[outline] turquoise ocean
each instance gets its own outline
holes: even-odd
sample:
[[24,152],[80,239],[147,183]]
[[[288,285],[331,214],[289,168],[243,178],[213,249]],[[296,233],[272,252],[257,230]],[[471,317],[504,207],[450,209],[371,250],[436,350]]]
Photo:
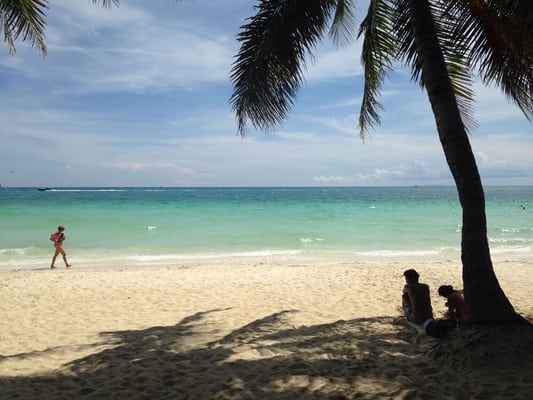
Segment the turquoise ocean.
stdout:
[[[375,260],[460,260],[461,209],[455,187],[421,187],[238,188],[59,188],[43,191],[32,188],[0,188],[0,271],[41,269],[49,266],[53,250],[49,237],[59,224],[65,224],[67,240],[64,246],[75,268],[119,268],[190,265],[233,257],[243,260],[258,258],[268,262],[275,259],[368,261]],[[533,256],[533,187],[485,187],[486,206],[491,254],[515,258],[529,258]]]

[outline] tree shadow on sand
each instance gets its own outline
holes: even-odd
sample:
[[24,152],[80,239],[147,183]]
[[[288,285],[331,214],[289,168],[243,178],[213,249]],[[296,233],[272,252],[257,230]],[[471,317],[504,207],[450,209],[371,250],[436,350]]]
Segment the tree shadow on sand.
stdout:
[[[214,317],[225,310],[217,309],[191,315],[172,326],[156,326],[140,330],[130,330],[100,333],[110,348],[73,361],[53,374],[28,377],[0,377],[0,398],[5,399],[244,399],[418,399],[463,398],[505,398],[524,399],[533,389],[529,381],[529,373],[509,372],[488,368],[479,373],[479,367],[463,365],[461,370],[448,364],[458,360],[447,358],[441,342],[416,333],[401,320],[390,317],[364,318],[310,326],[290,327],[290,316],[297,310],[284,310],[261,318],[230,332],[222,332]],[[532,368],[532,363],[520,367]]]

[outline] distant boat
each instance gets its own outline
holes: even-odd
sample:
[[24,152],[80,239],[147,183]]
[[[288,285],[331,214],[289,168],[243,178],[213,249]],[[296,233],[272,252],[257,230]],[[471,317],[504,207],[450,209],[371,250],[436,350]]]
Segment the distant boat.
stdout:
[[38,190],[41,191],[48,191],[53,189],[50,187],[39,187]]

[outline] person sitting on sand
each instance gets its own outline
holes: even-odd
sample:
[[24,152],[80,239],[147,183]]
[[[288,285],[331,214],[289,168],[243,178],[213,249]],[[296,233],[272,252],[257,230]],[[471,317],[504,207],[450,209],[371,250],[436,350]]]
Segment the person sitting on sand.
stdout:
[[51,269],[57,268],[54,266],[56,258],[60,254],[62,255],[65,265],[67,268],[71,266],[68,262],[66,257],[66,253],[62,247],[63,242],[66,240],[66,236],[64,234],[65,227],[59,224],[57,232],[51,233],[50,240],[54,242],[55,252],[52,259],[51,265]]
[[431,303],[429,286],[423,283],[419,283],[419,275],[415,269],[409,269],[404,272],[406,283],[403,289],[402,302],[402,307],[408,322],[418,325],[424,325],[429,321],[433,321],[433,313]]
[[443,285],[438,288],[438,292],[440,296],[444,297],[448,300],[445,304],[448,308],[444,315],[447,318],[456,319],[458,323],[463,323],[469,320],[468,310],[464,299],[463,292],[453,289],[453,286],[449,285]]

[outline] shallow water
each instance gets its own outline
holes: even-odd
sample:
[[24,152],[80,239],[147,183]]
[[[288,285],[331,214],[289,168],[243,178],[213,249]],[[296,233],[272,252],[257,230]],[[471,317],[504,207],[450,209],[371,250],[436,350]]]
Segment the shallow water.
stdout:
[[[356,261],[377,258],[426,258],[459,259],[461,212],[455,187],[365,187],[361,188],[61,188],[45,191],[28,188],[0,188],[0,270],[35,268],[49,264],[53,249],[48,239],[59,223],[67,225],[65,248],[75,265],[175,265],[184,260],[201,260],[224,257],[269,257],[342,258]],[[533,231],[533,187],[485,187],[489,237],[492,254],[532,255]]]

